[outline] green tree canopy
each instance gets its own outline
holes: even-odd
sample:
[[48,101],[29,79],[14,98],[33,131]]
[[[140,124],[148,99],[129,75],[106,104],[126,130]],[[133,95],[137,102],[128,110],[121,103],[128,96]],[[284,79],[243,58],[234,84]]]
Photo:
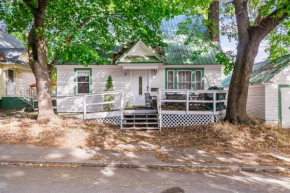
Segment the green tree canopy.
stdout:
[[[249,27],[256,28],[260,27],[262,21],[266,19],[267,17],[278,18],[285,14],[289,14],[289,0],[266,0],[268,1],[260,0],[242,0],[245,4],[247,6],[249,23]],[[265,38],[266,47],[265,50],[269,55],[269,59],[275,59],[290,52],[290,24],[289,15],[282,20],[279,20],[278,27],[271,31]],[[231,41],[239,41],[239,34],[236,17],[234,1],[228,0],[220,0],[220,34],[227,37]],[[189,28],[191,22],[189,19],[187,23],[181,23],[179,33],[189,35],[188,43],[193,42],[200,48],[196,51],[197,55],[203,52],[207,52],[209,47],[213,47],[215,46],[209,37],[209,31],[203,32],[199,30],[201,26],[197,26],[194,28]],[[202,14],[207,19],[200,25],[207,26],[214,22],[207,18],[209,5],[216,0],[181,0],[184,7],[188,7],[187,11],[189,15],[193,15],[195,17]],[[218,62],[225,65],[225,69],[224,70],[225,74],[229,74],[234,68],[237,50],[235,49],[228,51],[223,51],[220,48],[220,52],[215,56]]]
[[[70,61],[68,60],[78,61],[82,64],[87,65],[92,61],[99,61],[100,58],[93,45],[98,45],[103,48],[109,48],[114,45],[123,43],[130,40],[144,39],[148,42],[163,44],[160,35],[161,32],[159,28],[162,18],[168,18],[174,14],[182,13],[178,8],[178,1],[172,0],[161,0],[157,1],[151,0],[128,0],[124,1],[116,0],[56,0],[48,2],[44,19],[44,27],[35,31],[44,35],[48,52],[47,59],[50,64],[55,65],[60,60]],[[34,0],[13,0],[9,1],[1,0],[0,16],[7,26],[8,31],[12,33],[26,45],[28,34],[34,21],[33,12],[37,10],[38,5],[38,1]]]
[[51,98],[51,90],[50,85],[53,66],[57,64],[59,60],[72,61],[78,60],[80,64],[87,65],[93,61],[100,60],[99,54],[92,45],[96,44],[104,49],[131,40],[141,39],[158,44],[162,44],[159,27],[162,19],[168,18],[174,14],[178,14],[180,10],[179,1],[175,0],[107,0],[8,0],[0,0],[0,18],[5,22],[10,33],[15,33],[21,39],[26,42],[29,58],[29,62],[36,79],[37,85],[38,113],[38,120],[42,121],[55,118],[52,107]]

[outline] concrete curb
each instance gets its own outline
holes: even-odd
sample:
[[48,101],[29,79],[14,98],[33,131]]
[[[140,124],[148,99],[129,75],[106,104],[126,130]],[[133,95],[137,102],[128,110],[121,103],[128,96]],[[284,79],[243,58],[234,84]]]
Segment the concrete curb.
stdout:
[[67,160],[59,160],[55,161],[51,160],[10,160],[6,159],[4,160],[0,160],[0,164],[47,164],[70,165],[76,165],[84,167],[103,167],[126,168],[141,168],[156,169],[165,168],[184,169],[186,168],[202,170],[216,170],[225,171],[227,170],[237,172],[237,171],[258,172],[281,172],[290,171],[290,167],[278,166],[255,166],[243,165],[209,164],[176,164],[172,163],[150,164],[132,163],[122,162],[98,162],[90,160],[91,161]]

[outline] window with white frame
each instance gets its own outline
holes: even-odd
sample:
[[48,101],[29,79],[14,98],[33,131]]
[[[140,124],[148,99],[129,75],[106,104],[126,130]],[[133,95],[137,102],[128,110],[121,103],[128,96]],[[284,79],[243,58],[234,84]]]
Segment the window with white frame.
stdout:
[[77,71],[77,92],[78,94],[83,93],[90,93],[90,72],[88,71]]
[[168,71],[167,74],[168,72],[167,77],[167,89],[174,89],[174,71]]
[[197,90],[201,90],[202,88],[202,72],[200,71],[195,71],[195,89]]
[[178,77],[177,81],[178,89],[191,89],[192,79],[192,74],[191,70],[189,71],[178,71]]

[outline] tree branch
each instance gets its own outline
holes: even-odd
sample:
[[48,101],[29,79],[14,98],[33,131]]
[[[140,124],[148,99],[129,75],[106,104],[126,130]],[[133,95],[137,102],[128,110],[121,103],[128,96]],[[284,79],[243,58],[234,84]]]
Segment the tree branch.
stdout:
[[[279,23],[287,17],[289,17],[289,13],[288,12],[284,12],[284,13],[281,12],[285,11],[290,8],[290,6],[288,3],[280,8],[275,10],[264,18],[260,18],[262,17],[258,16],[255,22],[255,26],[252,26],[250,29],[250,34],[260,39],[264,39],[267,35],[279,25]],[[279,13],[280,13],[283,13],[278,17]],[[289,3],[290,1],[290,0],[288,1]]]
[[[74,33],[72,33],[67,37],[65,42],[64,43],[61,47],[59,51],[56,55],[52,62],[50,64],[52,69],[55,66],[60,57],[60,55],[66,45],[67,45],[71,42],[73,38],[73,34],[83,27],[85,25],[90,21],[93,15],[92,13],[90,16],[86,18],[83,22],[78,25],[73,32]],[[120,19],[126,22],[128,22],[127,20],[123,18],[118,16],[119,15],[109,14],[108,15],[108,16],[118,19]],[[105,12],[101,11],[101,13],[107,14]]]
[[37,8],[35,8],[31,0],[23,0],[23,1],[26,5],[26,6],[30,8],[33,13],[34,14],[37,10]]
[[235,12],[237,24],[238,32],[238,34],[240,42],[243,42],[248,40],[249,38],[248,30],[250,26],[250,22],[248,14],[247,5],[247,0],[234,0]]
[[59,51],[56,55],[52,62],[50,64],[52,67],[53,68],[56,64],[60,57],[60,55],[66,45],[68,45],[73,39],[74,33],[78,31],[80,29],[90,21],[93,15],[92,13],[90,16],[89,16],[75,28],[71,34],[67,37],[65,41],[62,45]]

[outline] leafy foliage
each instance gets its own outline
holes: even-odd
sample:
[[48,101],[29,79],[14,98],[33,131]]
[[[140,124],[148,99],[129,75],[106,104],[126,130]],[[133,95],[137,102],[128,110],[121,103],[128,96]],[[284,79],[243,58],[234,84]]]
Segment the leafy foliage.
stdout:
[[[116,0],[56,0],[49,1],[46,10],[45,21],[43,29],[36,29],[36,33],[42,33],[45,37],[48,54],[48,61],[54,65],[58,60],[63,61],[74,61],[87,66],[90,62],[97,63],[100,59],[99,55],[94,49],[94,45],[98,45],[104,49],[110,49],[115,45],[131,40],[144,39],[147,43],[163,44],[162,40],[160,36],[161,32],[159,28],[162,19],[171,17],[174,14],[181,13],[182,10],[178,8],[179,1],[173,0],[146,0],[142,1],[136,0],[128,0],[124,1]],[[27,42],[27,36],[31,28],[33,21],[33,12],[30,7],[37,8],[38,2],[35,0],[12,0],[10,1],[0,0],[0,18],[6,23],[9,33],[13,33],[24,42]]]
[[[180,24],[179,33],[188,35],[189,37],[187,41],[194,43],[197,49],[196,54],[207,52],[209,51],[209,47],[216,47],[209,38],[208,30],[200,30],[206,28],[212,21],[205,16],[208,14],[208,6],[215,0],[181,0],[183,6],[188,8],[187,13],[193,17],[205,17],[206,19],[201,24],[192,27],[191,21]],[[273,59],[289,53],[289,49],[290,41],[289,37],[290,33],[290,22],[289,16],[281,22],[278,27],[269,34],[266,39],[267,45],[265,51],[269,52],[269,59]],[[250,26],[254,27],[258,26],[260,21],[269,14],[275,10],[279,10],[286,6],[289,6],[290,2],[287,0],[278,0],[280,1],[272,0],[265,1],[259,0],[249,0],[244,2],[247,4]],[[228,37],[229,41],[238,41],[238,32],[233,1],[224,0],[220,0],[220,34]],[[217,62],[225,65],[225,74],[229,74],[233,69],[236,55],[234,50],[225,52],[220,49],[216,57]],[[285,13],[289,13],[290,9],[284,9],[270,17],[278,17]]]
[[[270,53],[269,54],[269,58],[270,60],[274,60],[282,56],[290,53],[290,27],[289,22],[284,22],[284,23],[280,25],[280,26],[270,33],[268,37],[267,36],[267,41],[269,42],[266,48],[266,52]],[[288,27],[287,25],[288,23]]]

